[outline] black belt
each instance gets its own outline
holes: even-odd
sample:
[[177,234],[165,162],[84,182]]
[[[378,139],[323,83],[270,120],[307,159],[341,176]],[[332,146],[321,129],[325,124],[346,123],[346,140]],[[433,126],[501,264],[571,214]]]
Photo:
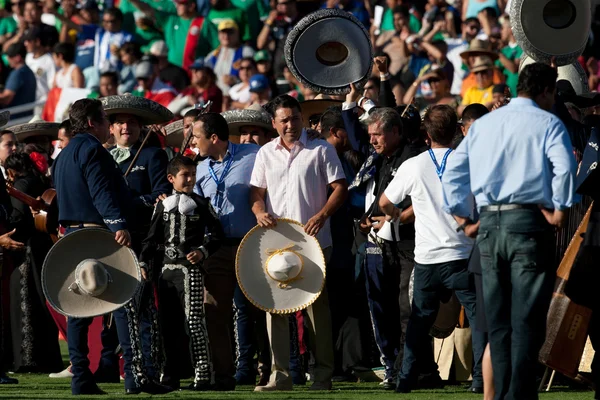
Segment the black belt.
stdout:
[[482,206],[481,211],[495,212],[502,211],[509,211],[513,210],[524,209],[539,210],[539,206],[532,204],[497,204],[499,205],[494,205]]
[[225,238],[222,240],[222,244],[226,246],[237,246],[241,243],[242,239],[238,238]]

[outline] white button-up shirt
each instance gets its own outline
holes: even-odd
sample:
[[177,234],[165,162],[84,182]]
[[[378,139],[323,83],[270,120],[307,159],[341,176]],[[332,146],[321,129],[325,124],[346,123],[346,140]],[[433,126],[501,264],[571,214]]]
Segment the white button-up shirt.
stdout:
[[[300,138],[289,151],[282,145],[280,137],[264,145],[257,154],[250,183],[252,186],[267,189],[266,198],[267,211],[276,218],[285,218],[292,219],[305,224],[325,206],[328,196],[328,185],[337,180],[346,179],[338,156],[333,146],[323,140],[308,140],[306,131],[303,131]],[[323,249],[332,245],[329,218],[316,237]]]

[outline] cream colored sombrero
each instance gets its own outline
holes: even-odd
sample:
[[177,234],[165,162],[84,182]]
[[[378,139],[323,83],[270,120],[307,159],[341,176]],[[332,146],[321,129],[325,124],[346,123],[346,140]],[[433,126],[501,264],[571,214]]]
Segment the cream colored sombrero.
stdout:
[[100,100],[103,105],[104,110],[108,116],[119,114],[131,114],[137,116],[143,125],[160,124],[171,121],[174,117],[173,113],[168,109],[160,104],[148,99],[128,94],[103,97]]
[[135,295],[141,280],[141,272],[136,256],[130,248],[119,245],[115,240],[115,235],[108,230],[99,228],[86,228],[69,233],[58,241],[51,249],[47,255],[42,268],[42,284],[44,294],[50,305],[58,312],[68,317],[85,318],[106,314],[123,306]]
[[322,250],[316,238],[310,236],[304,232],[303,225],[296,221],[288,219],[278,219],[276,227],[268,229],[257,226],[250,230],[243,239],[238,249],[236,259],[236,275],[241,290],[251,303],[261,310],[275,314],[287,314],[302,310],[313,304],[322,292],[325,282],[325,261]]

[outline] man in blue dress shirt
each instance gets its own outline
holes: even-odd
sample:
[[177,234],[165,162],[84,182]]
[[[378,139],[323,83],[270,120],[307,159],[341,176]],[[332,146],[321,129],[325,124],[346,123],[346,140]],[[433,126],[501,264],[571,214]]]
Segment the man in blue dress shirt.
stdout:
[[197,180],[195,192],[210,199],[213,207],[219,216],[226,238],[219,250],[203,263],[206,272],[205,283],[206,296],[205,305],[209,341],[215,373],[216,390],[233,390],[235,386],[235,368],[230,329],[234,292],[236,283],[235,268],[235,259],[239,243],[248,231],[257,224],[249,204],[250,178],[259,146],[254,144],[237,145],[229,141],[229,129],[225,118],[217,113],[206,113],[198,116],[193,126],[192,147],[198,148],[200,156],[207,157],[197,168]]
[[[554,238],[553,229],[562,225],[566,211],[574,202],[575,177],[576,165],[569,136],[563,123],[549,111],[553,107],[557,74],[556,70],[546,65],[536,63],[528,66],[521,72],[517,88],[518,96],[507,105],[477,120],[448,163],[447,170],[443,176],[444,210],[453,216],[461,225],[458,229],[473,237],[479,228],[477,239],[482,263],[484,305],[488,324],[496,393],[496,399],[537,399],[536,370],[538,353],[545,338],[546,319],[555,280],[555,268],[551,260]],[[472,192],[475,197],[481,218],[476,225],[469,218],[471,210],[467,200]]]

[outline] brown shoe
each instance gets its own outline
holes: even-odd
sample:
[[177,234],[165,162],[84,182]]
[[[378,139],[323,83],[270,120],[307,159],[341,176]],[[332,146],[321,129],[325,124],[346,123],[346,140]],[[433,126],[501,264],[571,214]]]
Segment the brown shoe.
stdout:
[[254,391],[258,392],[275,391],[289,391],[293,390],[293,384],[291,380],[291,379],[288,381],[281,382],[277,382],[269,381],[267,384],[263,386],[259,386],[255,387]]
[[324,382],[314,382],[309,389],[309,390],[318,391],[328,391],[332,390],[332,382],[330,381],[326,381]]

